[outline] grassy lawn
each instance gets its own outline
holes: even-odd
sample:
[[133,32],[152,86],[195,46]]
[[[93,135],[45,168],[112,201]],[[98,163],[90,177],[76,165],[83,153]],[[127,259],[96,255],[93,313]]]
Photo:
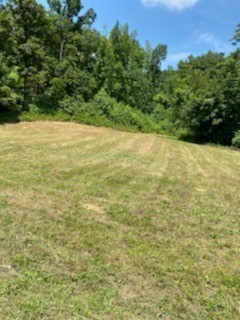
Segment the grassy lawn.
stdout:
[[240,152],[220,147],[200,146],[168,139],[161,136],[120,132],[109,129],[92,127],[69,123],[37,122],[0,126],[0,293],[0,320],[63,319],[185,319],[240,319]]

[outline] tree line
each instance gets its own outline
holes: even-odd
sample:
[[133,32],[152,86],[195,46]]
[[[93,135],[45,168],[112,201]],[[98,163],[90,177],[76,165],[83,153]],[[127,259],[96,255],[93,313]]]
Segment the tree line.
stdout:
[[240,41],[240,24],[232,40],[236,47],[227,58],[221,53],[210,52],[199,57],[190,56],[186,61],[181,61],[176,69],[162,70],[162,64],[167,56],[167,46],[161,43],[154,48],[148,42],[144,48],[138,41],[136,32],[131,32],[128,25],[121,25],[118,21],[108,35],[103,35],[92,27],[97,16],[93,8],[85,9],[81,0],[48,0],[49,8],[47,9],[34,0],[8,0],[0,3],[0,118],[4,120],[22,115],[27,119],[47,115],[69,120],[77,120],[87,123],[129,128],[148,132],[153,131],[170,133],[200,142],[207,142],[240,145],[240,62],[240,51],[237,46]]

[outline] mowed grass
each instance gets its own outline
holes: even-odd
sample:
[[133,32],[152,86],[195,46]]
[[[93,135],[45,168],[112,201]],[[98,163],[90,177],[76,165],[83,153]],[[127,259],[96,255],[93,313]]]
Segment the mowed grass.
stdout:
[[218,147],[200,146],[172,140],[156,135],[126,133],[103,128],[97,128],[68,123],[37,122],[0,126],[0,282],[0,319],[57,319],[240,319],[240,152]]

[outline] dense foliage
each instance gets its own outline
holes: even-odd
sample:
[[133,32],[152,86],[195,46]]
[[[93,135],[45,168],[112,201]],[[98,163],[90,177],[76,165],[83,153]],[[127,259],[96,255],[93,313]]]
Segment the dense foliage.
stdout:
[[[208,53],[200,57],[190,56],[186,62],[180,62],[177,70],[170,69],[162,71],[161,66],[167,55],[167,46],[160,44],[153,49],[148,42],[145,49],[139,44],[136,33],[130,31],[128,25],[122,26],[118,21],[108,36],[102,35],[91,27],[97,17],[93,9],[84,10],[81,0],[48,0],[49,11],[34,0],[8,0],[0,6],[0,117],[2,121],[8,116],[22,113],[25,120],[44,115],[52,115],[92,124],[132,128],[136,130],[166,132],[187,136],[195,141],[231,144],[235,134],[240,128],[240,53],[239,49],[227,57],[220,53]],[[240,27],[238,26],[232,42],[237,46],[240,40]]]

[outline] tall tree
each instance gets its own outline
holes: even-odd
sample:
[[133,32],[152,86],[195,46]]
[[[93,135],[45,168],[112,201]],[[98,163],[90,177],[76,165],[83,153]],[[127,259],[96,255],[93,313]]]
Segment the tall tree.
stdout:
[[151,80],[147,76],[145,71],[146,59],[146,52],[140,45],[138,41],[136,32],[130,32],[128,25],[121,26],[118,20],[111,32],[108,40],[103,40],[103,44],[101,49],[102,58],[98,62],[99,74],[103,74],[102,79],[104,78],[103,84],[106,90],[110,95],[118,100],[130,105],[131,106],[145,111],[149,111],[149,107],[153,96]]
[[234,37],[232,39],[234,45],[237,45],[240,41],[240,24],[238,24],[237,29],[236,29]]
[[14,21],[13,35],[15,42],[15,48],[16,52],[15,57],[15,61],[19,68],[19,71],[24,80],[24,106],[26,109],[30,101],[31,93],[33,92],[37,93],[38,83],[37,74],[42,71],[43,67],[47,60],[46,45],[49,35],[49,21],[46,14],[46,11],[43,6],[39,4],[34,0],[12,0],[9,4],[11,14]]
[[3,6],[0,6],[0,40],[1,38],[0,45],[0,51],[4,52],[6,54],[6,58],[9,60],[12,56],[13,55],[16,48],[15,49],[14,43],[14,39],[12,33],[13,33],[14,23],[13,17],[7,8]]
[[21,97],[16,93],[15,88],[16,90],[15,85],[17,81],[16,82],[12,73],[11,75],[11,71],[4,62],[4,59],[2,54],[0,52],[0,115],[10,114],[12,115],[17,113],[20,111],[20,107]]
[[166,59],[167,55],[167,46],[165,45],[157,45],[155,49],[152,49],[149,43],[147,43],[147,51],[148,55],[147,66],[147,73],[149,77],[153,82],[154,85],[156,86],[160,77],[161,71],[162,62]]
[[223,54],[209,52],[203,56],[197,57],[190,56],[187,61],[179,63],[179,70],[171,75],[167,80],[168,85],[164,86],[170,108],[171,121],[174,121],[175,127],[180,126],[185,129],[195,141],[205,142],[208,141],[225,144],[230,144],[235,131],[240,127],[240,92],[239,88],[240,78],[239,59],[235,55],[225,58]]
[[50,7],[51,11],[55,16],[56,27],[60,38],[59,57],[59,62],[61,63],[63,59],[64,54],[64,50],[66,43],[70,36],[72,32],[76,31],[81,32],[83,28],[91,26],[94,22],[96,18],[96,14],[92,8],[88,10],[85,14],[81,15],[83,9],[82,0],[47,0]]

